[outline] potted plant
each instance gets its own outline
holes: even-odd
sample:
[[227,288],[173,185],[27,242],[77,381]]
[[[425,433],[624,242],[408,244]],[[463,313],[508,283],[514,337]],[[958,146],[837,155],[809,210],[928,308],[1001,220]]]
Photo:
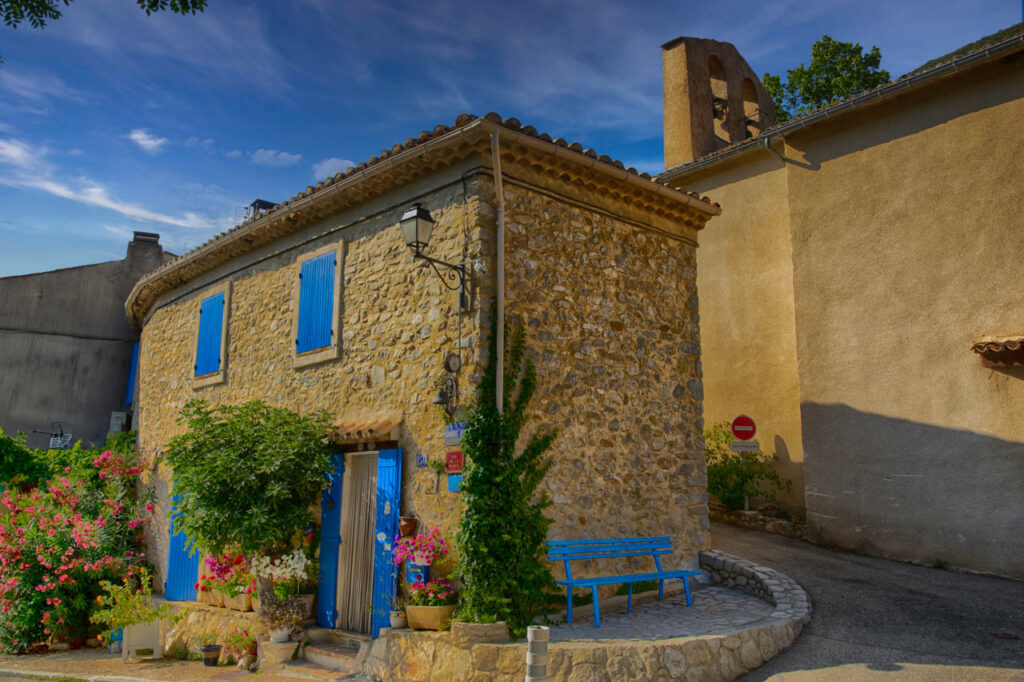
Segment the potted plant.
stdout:
[[409,628],[416,629],[443,630],[449,627],[452,614],[455,609],[457,597],[454,587],[448,579],[439,579],[424,583],[415,583],[409,589],[409,599],[406,610]]
[[221,607],[224,605],[222,593],[217,589],[221,581],[213,575],[203,575],[195,585],[197,592],[197,602],[204,603],[213,606]]
[[99,582],[106,594],[96,597],[98,607],[90,617],[91,622],[108,626],[102,634],[104,641],[114,641],[114,630],[121,629],[122,655],[124,660],[144,656],[159,658],[163,655],[160,620],[169,616],[171,607],[167,602],[158,607],[153,607],[151,579],[146,567],[138,567],[137,571],[129,571],[123,576],[121,586],[105,580]]
[[250,634],[247,629],[233,631],[225,640],[224,645],[225,654],[235,660],[240,668],[248,669],[256,662],[257,654],[257,640],[255,634]]
[[217,636],[211,633],[204,633],[199,636],[197,641],[201,653],[204,666],[208,666],[212,667],[218,665],[222,648],[221,644],[217,643]]
[[292,552],[273,558],[261,555],[254,558],[251,569],[253,574],[259,577],[269,578],[273,580],[274,596],[280,600],[294,600],[303,603],[303,615],[299,620],[312,617],[314,594],[299,594],[300,586],[305,585],[309,578],[311,563],[302,548],[296,548]]
[[428,535],[419,534],[414,537],[396,537],[393,552],[393,559],[396,566],[404,560],[408,560],[410,564],[422,566],[429,566],[437,559],[446,555],[449,550],[448,544],[441,536],[440,529],[435,527],[431,529]]
[[258,614],[261,622],[267,631],[271,642],[279,643],[288,642],[292,628],[304,619],[305,605],[301,600],[291,599],[280,599],[275,596],[269,596],[261,601],[260,610]]
[[406,602],[402,597],[396,596],[393,601],[390,616],[390,627],[393,629],[403,628],[407,627]]

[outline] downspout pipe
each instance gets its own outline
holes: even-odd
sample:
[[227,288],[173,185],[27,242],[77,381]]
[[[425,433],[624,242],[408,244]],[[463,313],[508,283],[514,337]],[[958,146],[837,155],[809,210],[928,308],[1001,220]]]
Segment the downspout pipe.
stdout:
[[504,216],[504,206],[500,152],[498,130],[493,130],[491,136],[491,146],[497,208],[497,281],[496,324],[497,336],[496,340],[497,348],[496,355],[497,359],[496,378],[496,402],[498,414],[502,416],[504,409],[504,349],[505,291],[504,287],[505,271]]

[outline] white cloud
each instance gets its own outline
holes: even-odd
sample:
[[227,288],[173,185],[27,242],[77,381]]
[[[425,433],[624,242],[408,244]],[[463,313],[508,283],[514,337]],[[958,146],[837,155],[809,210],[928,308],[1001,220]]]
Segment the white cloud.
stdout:
[[108,209],[135,220],[157,222],[179,227],[204,229],[213,226],[213,221],[203,219],[190,212],[178,217],[154,211],[112,196],[106,187],[86,177],[70,178],[58,177],[55,168],[45,160],[49,150],[44,146],[38,147],[16,139],[0,139],[0,184],[16,188],[35,189],[79,203]]
[[323,160],[313,165],[313,170],[314,178],[317,179],[332,176],[355,165],[352,161],[336,157],[332,157]]
[[69,150],[68,150],[67,154],[70,156],[79,156],[83,154],[82,150],[78,148],[73,148]]
[[211,138],[201,139],[195,136],[193,136],[186,139],[184,143],[185,147],[193,147],[200,146],[208,150],[214,145],[215,140]]
[[293,154],[272,149],[259,149],[251,153],[252,162],[260,165],[281,166],[287,166],[294,165],[302,159],[302,154]]
[[49,73],[29,71],[12,67],[5,66],[0,71],[0,88],[20,98],[37,102],[55,98],[60,98],[78,101],[84,101],[81,93],[65,84],[61,79]]
[[144,150],[154,154],[159,153],[162,149],[169,141],[167,138],[157,137],[151,134],[146,129],[134,129],[126,136]]
[[229,151],[225,154],[227,158],[235,159],[243,157],[243,151],[236,149]]

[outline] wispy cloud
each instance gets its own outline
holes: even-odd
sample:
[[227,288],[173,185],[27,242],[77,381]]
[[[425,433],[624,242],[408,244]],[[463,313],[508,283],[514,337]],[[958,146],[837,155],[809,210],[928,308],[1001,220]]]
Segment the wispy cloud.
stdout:
[[184,142],[185,147],[194,147],[198,146],[208,150],[212,148],[215,142],[215,140],[211,138],[201,139],[195,136],[187,138]]
[[145,151],[154,154],[159,153],[162,149],[169,141],[167,138],[155,136],[144,129],[134,129],[126,136]]
[[105,208],[135,220],[156,222],[179,227],[192,228],[209,228],[212,222],[192,213],[186,213],[182,216],[173,216],[148,209],[142,206],[114,197],[105,186],[87,177],[67,178],[60,177],[53,165],[46,160],[48,149],[44,146],[35,146],[20,140],[10,139],[0,139],[0,184],[18,188],[40,190],[49,194],[82,204]]
[[314,164],[312,168],[314,177],[317,179],[332,176],[355,165],[355,163],[349,160],[336,157],[331,157]]
[[241,158],[245,154],[240,150],[234,149],[225,153],[226,158],[235,159]]
[[302,158],[302,154],[292,154],[284,151],[280,151],[273,149],[259,149],[251,153],[251,158],[254,163],[259,165],[280,166],[289,166],[297,164]]
[[36,102],[41,102],[56,98],[80,101],[84,101],[82,94],[64,83],[61,79],[47,72],[31,71],[5,65],[0,71],[0,88],[12,95],[19,98]]

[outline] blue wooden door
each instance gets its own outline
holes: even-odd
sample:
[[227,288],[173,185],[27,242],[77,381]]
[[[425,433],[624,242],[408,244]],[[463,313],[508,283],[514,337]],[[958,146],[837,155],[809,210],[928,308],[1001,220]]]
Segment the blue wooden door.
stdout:
[[176,531],[175,522],[180,513],[176,508],[180,497],[176,494],[172,498],[172,511],[170,520],[167,579],[165,585],[165,597],[167,601],[195,601],[197,596],[196,583],[198,579],[198,572],[200,555],[198,551],[190,551],[190,544],[187,536],[184,532]]
[[389,626],[389,615],[396,588],[397,569],[393,562],[392,545],[398,532],[401,474],[401,449],[381,450],[378,455],[375,546],[373,572],[373,598],[371,626],[371,636],[377,638],[380,628]]
[[338,561],[340,542],[342,484],[344,469],[344,455],[338,454],[333,456],[334,470],[329,476],[331,486],[322,492],[321,511],[320,568],[318,576],[318,598],[317,625],[334,630],[338,614],[336,604],[338,576]]

